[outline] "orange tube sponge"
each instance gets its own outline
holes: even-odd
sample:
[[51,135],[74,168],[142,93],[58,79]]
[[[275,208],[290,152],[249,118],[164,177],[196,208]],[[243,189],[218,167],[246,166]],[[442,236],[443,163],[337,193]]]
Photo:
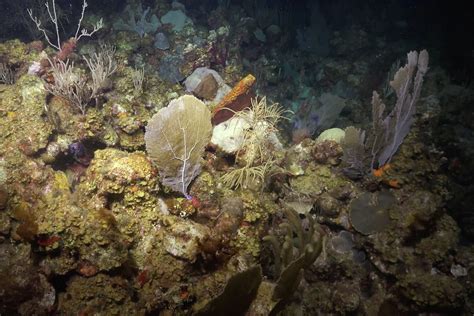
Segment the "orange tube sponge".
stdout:
[[216,125],[229,119],[235,114],[233,113],[243,110],[251,105],[251,99],[255,97],[255,96],[251,89],[257,79],[253,75],[249,74],[237,83],[237,85],[226,95],[224,97],[214,110],[212,120],[212,124]]

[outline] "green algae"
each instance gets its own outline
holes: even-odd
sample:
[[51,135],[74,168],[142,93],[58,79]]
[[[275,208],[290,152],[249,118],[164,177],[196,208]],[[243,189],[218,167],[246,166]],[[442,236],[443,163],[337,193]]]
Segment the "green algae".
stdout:
[[0,56],[9,61],[9,63],[18,65],[36,60],[38,57],[38,53],[33,52],[29,49],[27,44],[24,43],[17,39],[9,40],[4,42],[0,44]]
[[13,155],[10,149],[15,148],[15,153],[18,147],[24,154],[29,155],[33,154],[46,147],[48,140],[52,131],[52,126],[42,119],[46,97],[46,91],[44,90],[42,81],[38,77],[26,75],[18,79],[16,83],[0,91],[0,107],[5,112],[0,118],[0,128],[8,133],[2,133],[0,139],[1,151],[7,155]]
[[290,183],[293,190],[309,196],[316,197],[326,191],[329,191],[344,187],[350,183],[349,181],[335,174],[330,167],[323,165],[316,165],[310,164],[306,169],[304,174],[296,177],[292,179],[290,179]]

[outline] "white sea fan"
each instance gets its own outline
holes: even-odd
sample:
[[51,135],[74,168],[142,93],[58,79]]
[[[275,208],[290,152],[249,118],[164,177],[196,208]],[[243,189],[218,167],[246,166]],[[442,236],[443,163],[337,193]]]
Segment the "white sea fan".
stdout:
[[194,96],[184,95],[182,97],[172,100],[167,107],[162,109],[151,118],[146,128],[145,138],[146,148],[149,155],[156,164],[160,172],[161,182],[176,191],[181,192],[188,198],[187,189],[192,180],[200,173],[201,167],[202,157],[205,147],[210,141],[212,129],[211,118],[211,113],[205,104]]

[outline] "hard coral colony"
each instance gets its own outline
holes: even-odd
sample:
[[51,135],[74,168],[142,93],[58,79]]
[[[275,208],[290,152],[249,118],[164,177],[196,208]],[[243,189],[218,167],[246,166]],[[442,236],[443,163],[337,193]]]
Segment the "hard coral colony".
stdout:
[[[465,23],[462,15],[448,16],[454,10],[439,10],[440,1],[409,8],[399,2],[360,2],[341,5],[340,1],[136,1],[77,3],[54,1],[5,1],[0,12],[0,305],[0,315],[404,315],[413,314],[474,315],[474,265],[472,197],[472,128],[469,109],[474,94],[465,79],[473,69],[446,62],[458,42],[466,44],[465,37],[439,45],[444,29]],[[424,35],[428,25],[440,38]],[[455,52],[469,51],[463,46]]]

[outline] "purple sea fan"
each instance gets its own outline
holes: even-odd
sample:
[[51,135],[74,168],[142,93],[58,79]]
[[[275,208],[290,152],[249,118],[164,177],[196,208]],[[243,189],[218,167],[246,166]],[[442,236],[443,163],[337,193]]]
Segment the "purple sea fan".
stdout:
[[[372,169],[382,166],[389,163],[408,133],[413,122],[415,111],[415,106],[420,94],[424,76],[428,69],[429,54],[424,50],[419,53],[414,51],[408,53],[408,60],[406,65],[398,70],[390,84],[396,93],[397,97],[397,101],[393,109],[389,115],[383,119],[382,117],[384,112],[385,106],[377,92],[373,92],[372,104],[373,126],[373,130],[374,138],[372,148]],[[377,160],[377,166],[374,164]]]
[[200,173],[201,169],[202,158],[205,147],[210,141],[212,132],[211,113],[205,104],[194,96],[184,95],[182,97],[172,100],[167,107],[162,109],[151,118],[146,128],[145,139],[146,148],[149,155],[156,165],[159,171],[162,183],[190,198],[187,192],[188,187],[192,180]]

